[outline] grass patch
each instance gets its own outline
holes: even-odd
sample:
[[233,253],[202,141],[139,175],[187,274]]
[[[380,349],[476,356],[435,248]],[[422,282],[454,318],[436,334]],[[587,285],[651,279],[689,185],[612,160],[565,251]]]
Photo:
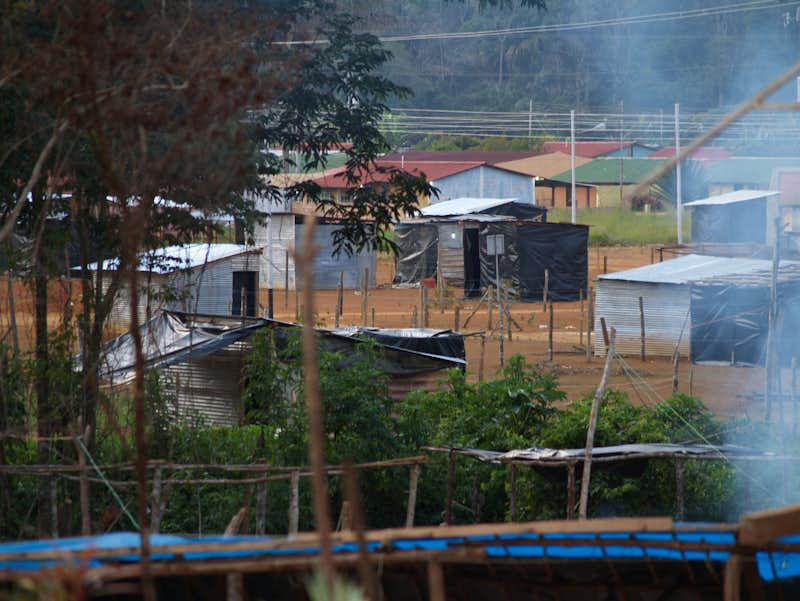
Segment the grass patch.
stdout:
[[[610,209],[578,209],[576,222],[590,226],[589,244],[594,246],[601,245],[624,245],[631,246],[653,244],[677,244],[676,215],[674,211],[652,212],[633,211],[616,208]],[[548,214],[548,222],[571,222],[571,209],[549,209]],[[685,210],[683,220],[683,241],[690,241],[691,229],[691,214]]]

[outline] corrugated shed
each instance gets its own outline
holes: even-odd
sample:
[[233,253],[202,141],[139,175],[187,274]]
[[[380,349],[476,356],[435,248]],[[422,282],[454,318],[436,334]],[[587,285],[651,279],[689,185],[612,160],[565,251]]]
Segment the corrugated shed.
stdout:
[[[316,224],[314,231],[314,243],[318,250],[314,259],[313,272],[313,287],[317,290],[338,288],[339,273],[343,274],[344,288],[360,289],[364,268],[369,268],[369,286],[373,288],[376,284],[376,251],[366,250],[350,256],[343,252],[334,257],[333,242],[333,232],[341,226],[333,224]],[[303,240],[305,226],[298,223],[295,227],[295,239],[299,241]],[[297,273],[300,286],[305,285]]]
[[524,201],[534,202],[534,192],[532,178],[529,176],[490,166],[484,165],[464,171],[439,178],[430,178],[435,187],[439,189],[440,193],[438,199],[431,197],[431,204],[442,201],[458,198],[514,198]]
[[[288,255],[288,272],[289,276],[288,283],[289,289],[295,289],[295,271],[294,260],[288,248],[295,246],[295,216],[291,214],[272,214],[272,286],[276,289],[286,289],[286,260]],[[257,225],[254,231],[254,238],[255,246],[264,247],[260,258],[259,277],[259,287],[268,288],[269,240],[266,225]]]
[[639,355],[641,348],[641,334],[639,297],[642,296],[645,319],[646,351],[648,356],[672,356],[676,344],[680,341],[679,350],[683,356],[688,356],[690,345],[690,334],[688,317],[690,306],[690,291],[688,285],[606,280],[597,280],[594,314],[594,351],[596,355],[605,356],[605,348],[600,319],[604,317],[609,331],[612,326],[617,330],[616,339],[616,350],[623,355]]
[[178,417],[190,422],[198,418],[210,425],[234,425],[240,423],[242,418],[241,391],[241,376],[246,342],[236,342],[228,347],[202,357],[191,357],[187,361],[173,365],[163,370],[165,376],[174,384],[177,400],[177,411]]

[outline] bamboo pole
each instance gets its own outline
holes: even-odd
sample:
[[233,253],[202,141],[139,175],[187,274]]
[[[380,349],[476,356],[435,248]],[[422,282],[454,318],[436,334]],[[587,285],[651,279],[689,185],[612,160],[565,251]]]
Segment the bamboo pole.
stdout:
[[289,503],[288,533],[290,536],[298,534],[299,522],[299,487],[300,475],[298,471],[291,472],[290,480]]
[[421,464],[414,464],[409,471],[409,488],[406,515],[405,527],[410,529],[414,525],[416,505],[418,490],[418,483],[421,470]]
[[587,433],[586,445],[581,486],[579,513],[579,518],[583,520],[587,519],[589,489],[591,473],[591,465],[594,442],[594,438],[599,412],[601,402],[604,395],[610,373],[611,365],[614,354],[614,344],[616,332],[612,326],[610,333],[609,346],[603,371],[600,383],[595,393],[593,400]]
[[443,523],[447,525],[452,524],[452,511],[455,483],[455,475],[456,455],[452,449],[451,450],[448,457],[448,471],[446,495],[446,499]]
[[337,286],[337,296],[335,318],[335,327],[338,328],[340,327],[340,321],[343,310],[343,272],[340,271],[339,278]]

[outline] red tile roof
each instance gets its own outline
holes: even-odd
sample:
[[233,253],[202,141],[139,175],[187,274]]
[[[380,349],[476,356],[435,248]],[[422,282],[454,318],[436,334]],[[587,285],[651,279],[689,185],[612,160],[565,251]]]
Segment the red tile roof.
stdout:
[[[375,163],[380,167],[393,168],[404,171],[413,175],[425,175],[429,182],[480,166],[486,163],[473,161],[398,161],[381,159]],[[345,176],[346,168],[342,167],[327,171],[312,180],[323,188],[346,188],[348,184]],[[373,171],[365,174],[361,179],[361,185],[376,183],[387,183],[390,179],[390,174],[385,172]]]
[[[613,152],[622,147],[627,148],[635,143],[631,141],[621,142],[615,141],[580,141],[575,143],[575,155],[594,158]],[[570,143],[567,141],[547,141],[542,145],[546,153],[557,152],[563,152],[568,154],[571,152]]]
[[474,150],[452,151],[412,150],[384,156],[381,160],[414,162],[418,161],[453,162],[479,162],[491,165],[499,163],[522,159],[538,155],[539,153],[533,150],[525,151],[478,151]]
[[[715,146],[708,146],[699,148],[689,155],[692,159],[709,161],[710,162],[717,162],[726,159],[731,154],[726,148]],[[675,156],[675,146],[667,146],[649,155],[648,158],[671,158]]]

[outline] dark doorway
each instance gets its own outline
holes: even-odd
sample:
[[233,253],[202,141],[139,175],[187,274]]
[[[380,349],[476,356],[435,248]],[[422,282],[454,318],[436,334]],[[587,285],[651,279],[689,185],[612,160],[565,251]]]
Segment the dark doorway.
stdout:
[[[256,313],[258,284],[258,272],[254,271],[242,271],[240,272],[233,272],[233,281],[232,300],[231,315],[241,316],[243,303],[245,308],[245,315],[251,317],[255,317]],[[244,302],[241,298],[244,293]]]
[[467,298],[477,298],[481,296],[480,279],[480,263],[479,240],[479,232],[478,228],[463,228],[464,277],[464,296]]

